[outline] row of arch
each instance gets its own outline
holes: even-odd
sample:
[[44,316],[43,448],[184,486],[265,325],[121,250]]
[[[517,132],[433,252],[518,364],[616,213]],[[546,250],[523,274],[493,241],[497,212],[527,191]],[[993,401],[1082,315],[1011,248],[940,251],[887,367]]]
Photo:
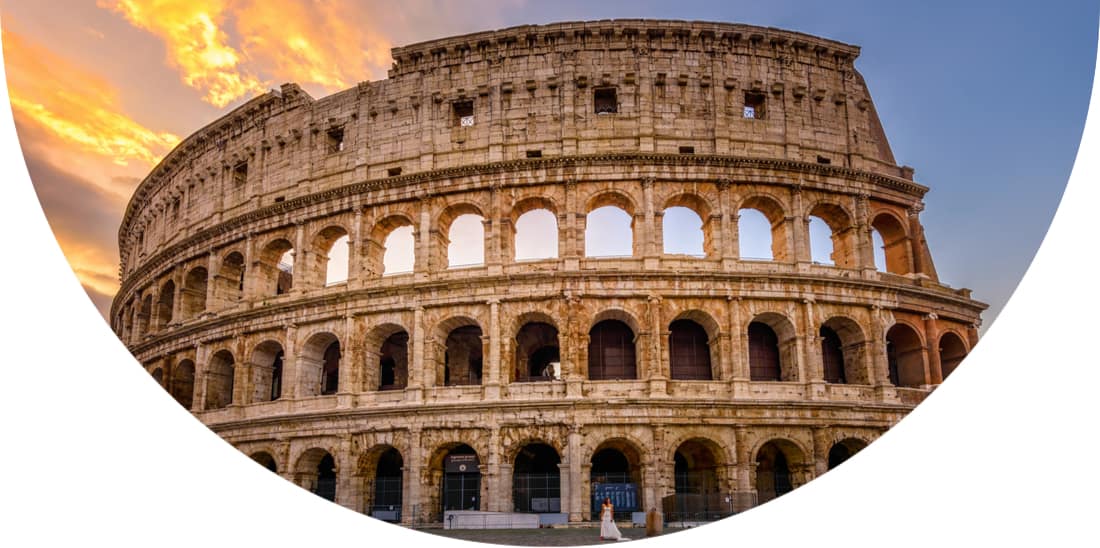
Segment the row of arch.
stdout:
[[[402,510],[418,505],[429,521],[441,521],[444,512],[451,510],[488,510],[487,497],[501,497],[509,507],[505,511],[525,513],[578,513],[596,520],[603,497],[611,492],[616,498],[616,512],[623,514],[643,510],[644,491],[660,489],[645,468],[653,466],[652,455],[636,442],[625,438],[609,438],[598,444],[583,462],[583,474],[568,486],[562,484],[569,479],[565,448],[535,437],[527,440],[503,456],[506,467],[493,471],[474,447],[459,441],[444,443],[431,450],[419,478],[407,478],[406,455],[390,444],[375,445],[360,455],[350,476],[359,483],[358,499],[350,503],[356,510],[386,520],[412,522],[413,516],[402,516]],[[654,493],[659,497],[674,496],[673,508],[690,511],[694,518],[715,519],[732,513],[734,491],[742,491],[736,510],[772,500],[807,482],[817,474],[837,467],[869,444],[864,438],[844,437],[822,448],[827,452],[817,456],[789,438],[768,438],[748,454],[747,477],[738,481],[735,459],[722,445],[707,437],[695,436],[680,442],[662,462],[670,493]],[[341,474],[335,457],[327,448],[315,447],[303,451],[289,470],[281,470],[271,452],[262,450],[250,453],[251,458],[273,472],[288,476],[297,484],[330,501],[338,501]],[[494,493],[484,481],[490,471],[507,476],[506,493]],[[419,500],[405,501],[407,483],[423,479]],[[582,508],[573,508],[565,495],[574,490],[588,495],[580,497]]]
[[[356,275],[367,277],[410,273],[417,269],[435,270],[483,265],[491,245],[486,237],[486,216],[482,208],[469,202],[449,205],[432,222],[427,253],[419,251],[417,241],[423,241],[413,215],[397,211],[383,214],[371,227],[358,250],[347,227],[337,221],[309,235],[273,234],[252,252],[251,244],[223,250],[211,259],[132,297],[115,318],[116,330],[125,341],[162,330],[169,325],[233,306],[241,300],[278,296],[297,288],[317,288],[341,283]],[[864,226],[846,206],[824,200],[806,209],[805,224],[794,222],[778,197],[758,193],[742,200],[735,211],[733,233],[725,236],[737,259],[793,262],[799,254],[799,242],[806,242],[806,260],[848,269],[871,267],[898,274],[913,272],[915,255],[908,222],[889,209],[877,210]],[[665,254],[715,258],[730,252],[719,248],[717,234],[722,231],[720,217],[701,194],[683,193],[670,196],[658,216]],[[589,257],[638,256],[647,253],[635,232],[640,210],[631,197],[619,191],[602,191],[588,200],[584,225],[584,254]],[[534,197],[521,200],[511,207],[510,230],[500,230],[501,242],[517,261],[558,258],[564,251],[559,243],[559,207],[548,197]],[[419,267],[418,260],[431,264]]]
[[[252,348],[242,368],[231,350],[222,347],[209,356],[202,388],[197,384],[195,363],[187,358],[174,365],[166,389],[185,407],[205,410],[218,409],[234,403],[247,404],[282,399],[286,385],[295,385],[294,396],[303,397],[350,392],[400,390],[416,383],[408,330],[395,323],[384,323],[367,332],[361,375],[341,375],[347,352],[336,334],[324,330],[310,335],[296,354],[295,367],[290,367],[283,343],[268,339]],[[482,385],[489,340],[475,319],[458,315],[438,324],[433,332],[437,345],[432,371],[419,373],[427,386]],[[722,351],[716,322],[702,311],[688,311],[666,325],[668,378],[681,381],[712,381],[727,377],[718,368]],[[617,310],[596,315],[586,337],[586,368],[575,372],[591,380],[639,380],[638,323],[627,313]],[[743,333],[750,381],[773,382],[805,382],[800,378],[798,340],[794,324],[780,313],[766,312],[754,316]],[[872,341],[856,321],[835,315],[817,327],[821,380],[833,384],[875,385],[875,349]],[[560,380],[565,376],[561,336],[552,318],[538,312],[520,316],[522,323],[511,340],[508,382],[532,382]],[[922,335],[906,323],[896,323],[885,334],[886,380],[895,386],[918,388],[929,383]],[[936,344],[943,377],[949,376],[968,351],[962,336],[952,331],[943,331]],[[158,367],[150,372],[164,386],[164,370]],[[195,406],[194,395],[203,394],[202,406]]]

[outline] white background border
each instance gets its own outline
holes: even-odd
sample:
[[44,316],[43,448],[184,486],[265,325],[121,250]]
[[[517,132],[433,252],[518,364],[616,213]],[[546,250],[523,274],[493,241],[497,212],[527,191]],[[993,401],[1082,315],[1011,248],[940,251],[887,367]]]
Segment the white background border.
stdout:
[[[82,290],[56,244],[27,176],[3,85],[0,113],[0,160],[5,178],[0,185],[0,223],[6,236],[0,280],[3,299],[0,414],[3,426],[0,465],[6,479],[0,493],[0,545],[259,546],[373,545],[392,541],[453,547],[461,543],[382,524],[326,502],[275,477],[220,440],[164,394],[120,344]],[[1097,478],[1090,464],[1096,448],[1100,362],[1096,349],[1097,278],[1096,205],[1100,203],[1100,122],[1090,115],[1065,195],[1035,260],[998,320],[953,377],[907,418],[847,464],[775,502],[729,520],[645,543],[656,547],[696,543],[732,545],[757,542],[812,546],[955,545],[970,541],[979,545],[1096,545]],[[1091,107],[1100,104],[1094,82]]]

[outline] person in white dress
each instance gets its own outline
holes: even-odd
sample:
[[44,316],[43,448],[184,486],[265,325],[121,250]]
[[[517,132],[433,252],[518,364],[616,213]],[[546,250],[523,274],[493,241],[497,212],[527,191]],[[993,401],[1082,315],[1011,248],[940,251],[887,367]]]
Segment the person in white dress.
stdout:
[[610,498],[605,498],[601,508],[601,517],[600,540],[623,540],[621,533],[614,522],[613,511],[613,507]]

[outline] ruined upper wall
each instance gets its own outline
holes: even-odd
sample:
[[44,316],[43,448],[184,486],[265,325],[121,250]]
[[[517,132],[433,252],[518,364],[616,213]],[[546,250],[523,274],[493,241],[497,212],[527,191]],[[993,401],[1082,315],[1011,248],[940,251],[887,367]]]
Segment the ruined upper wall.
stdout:
[[[119,232],[123,272],[139,262],[146,234],[161,245],[270,203],[370,179],[500,161],[618,152],[685,153],[771,158],[824,164],[912,180],[912,170],[896,166],[864,81],[854,68],[858,47],[784,30],[720,23],[628,20],[610,20],[520,27],[442,39],[393,49],[394,66],[386,80],[371,82],[316,100],[291,83],[250,101],[187,138],[158,165],[134,193]],[[612,96],[616,113],[596,114],[597,95]],[[473,124],[463,125],[459,111],[469,105]],[[746,119],[746,101],[764,115]]]

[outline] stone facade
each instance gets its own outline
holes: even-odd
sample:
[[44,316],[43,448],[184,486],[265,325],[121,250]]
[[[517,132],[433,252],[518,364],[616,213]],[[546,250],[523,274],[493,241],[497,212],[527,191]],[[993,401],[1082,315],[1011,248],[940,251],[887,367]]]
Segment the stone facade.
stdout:
[[[137,188],[119,232],[122,285],[110,312],[114,329],[159,383],[222,438],[286,478],[360,512],[377,512],[382,496],[396,499],[401,523],[437,523],[446,504],[449,453],[477,453],[476,508],[508,512],[520,506],[512,486],[535,445],[552,456],[540,459],[544,477],[558,477],[557,503],[570,521],[591,520],[593,484],[619,474],[636,486],[640,508],[659,507],[668,495],[705,490],[741,511],[810,480],[881,434],[921,401],[975,344],[983,304],[939,282],[919,219],[925,187],[913,182],[913,169],[896,165],[864,81],[854,68],[857,47],[789,31],[721,23],[621,20],[518,27],[394,48],[390,77],[316,100],[292,83],[253,99],[187,138]],[[584,256],[587,213],[604,206],[616,206],[632,219],[632,256],[607,258]],[[522,214],[548,210],[557,221],[558,254],[539,260],[516,260],[516,225]],[[702,221],[703,256],[664,254],[662,216],[671,207],[687,207]],[[461,268],[448,266],[450,223],[472,213],[484,221],[484,264]],[[739,252],[739,214],[746,209],[761,212],[771,225],[772,260],[747,260]],[[409,273],[383,273],[388,235],[411,226],[415,261]],[[811,261],[809,217],[822,219],[832,232],[832,265]],[[348,280],[326,285],[327,256],[342,237],[349,242]],[[887,272],[875,269],[873,231],[883,238]],[[560,364],[560,375],[541,377],[530,368],[539,360]],[[675,343],[693,333],[691,373]],[[608,362],[630,368],[607,374]],[[278,264],[289,250],[294,267]]]

